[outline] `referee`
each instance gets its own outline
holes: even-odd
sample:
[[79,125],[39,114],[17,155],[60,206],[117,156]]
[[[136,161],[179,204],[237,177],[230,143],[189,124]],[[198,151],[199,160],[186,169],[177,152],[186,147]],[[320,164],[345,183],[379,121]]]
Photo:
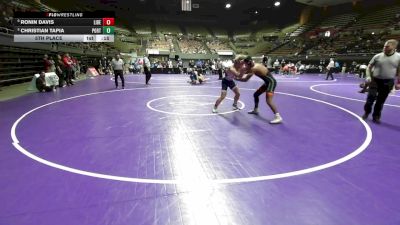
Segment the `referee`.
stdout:
[[[400,54],[396,52],[398,41],[393,39],[391,39],[385,42],[383,49],[383,52],[375,55],[371,60],[366,71],[366,81],[371,82],[370,85],[366,102],[364,108],[365,113],[362,117],[364,120],[368,118],[369,115],[372,111],[372,107],[375,101],[373,113],[372,115],[374,123],[380,123],[381,113],[384,104],[390,92],[393,88],[396,76],[400,80]],[[371,72],[372,68],[374,70],[371,77]]]
[[146,79],[145,84],[148,85],[149,83],[150,78],[151,80],[151,75],[152,75],[150,71],[150,67],[151,65],[149,60],[147,56],[148,55],[144,55],[143,60],[144,71]]
[[113,59],[111,63],[114,71],[115,81],[115,85],[117,89],[118,87],[118,75],[121,79],[122,83],[122,89],[124,89],[124,87],[125,81],[124,83],[123,69],[124,61],[121,59],[119,54],[117,54],[115,59]]

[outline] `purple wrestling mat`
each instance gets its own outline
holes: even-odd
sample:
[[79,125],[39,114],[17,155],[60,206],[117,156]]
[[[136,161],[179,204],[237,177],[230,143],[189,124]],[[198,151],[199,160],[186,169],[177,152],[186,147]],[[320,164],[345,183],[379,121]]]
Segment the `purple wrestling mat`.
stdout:
[[361,119],[366,94],[358,94],[360,79],[336,75],[337,80],[325,82],[324,75],[276,76],[278,84],[274,99],[284,123],[276,125],[268,124],[274,116],[266,104],[264,95],[260,96],[259,116],[246,114],[253,108],[253,93],[263,82],[255,77],[248,82],[236,82],[241,92],[239,106],[242,110],[232,111],[233,93],[228,89],[228,95],[219,108],[219,114],[213,114],[211,110],[220,93],[220,81],[213,75],[202,85],[188,85],[188,75],[153,75],[150,86],[144,85],[144,75],[126,75],[125,89],[115,89],[113,80],[106,76],[89,79],[51,93],[36,93],[0,103],[0,152],[1,156],[0,171],[0,224],[83,225],[104,224],[111,225],[142,224],[242,224],[279,225],[400,224],[399,204],[400,200],[400,157],[398,153],[400,130],[400,96],[398,92],[390,95],[382,112],[382,123],[378,125]]

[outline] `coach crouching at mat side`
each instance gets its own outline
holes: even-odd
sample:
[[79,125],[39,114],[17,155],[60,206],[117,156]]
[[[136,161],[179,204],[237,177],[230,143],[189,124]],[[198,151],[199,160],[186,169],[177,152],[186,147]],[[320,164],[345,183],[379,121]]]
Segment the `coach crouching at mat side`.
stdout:
[[115,84],[116,88],[118,88],[118,75],[121,79],[122,85],[122,89],[124,89],[124,83],[125,85],[123,71],[124,61],[121,59],[119,54],[117,54],[115,59],[112,60],[111,64],[114,72]]

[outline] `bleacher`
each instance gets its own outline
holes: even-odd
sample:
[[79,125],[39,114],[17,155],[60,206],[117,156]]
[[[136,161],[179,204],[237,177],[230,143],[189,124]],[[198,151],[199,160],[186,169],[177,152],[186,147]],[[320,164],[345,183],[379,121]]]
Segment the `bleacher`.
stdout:
[[19,48],[8,46],[0,45],[0,84],[3,85],[18,83],[28,81],[32,79],[33,74],[40,72],[44,68],[43,59],[44,54],[47,52],[43,50],[39,50],[24,48]]
[[132,26],[135,31],[137,34],[146,35],[150,35],[152,33],[151,28],[151,26],[149,22],[141,21],[135,21],[135,22]]
[[400,41],[400,33],[394,33],[386,35],[384,37],[385,40],[391,39],[394,39]]
[[178,34],[183,32],[178,28],[180,27],[175,24],[167,23],[161,23],[159,22],[155,24],[157,33],[166,34]]
[[[281,29],[278,29],[274,27],[266,27],[262,28],[256,32],[257,41],[256,41],[255,45],[257,49],[252,50],[254,51],[249,51],[249,53],[258,54],[279,55],[292,55],[300,53],[302,45],[298,42],[302,42],[302,38],[296,36],[299,34],[293,35],[294,32],[297,32],[311,26],[306,25],[301,26],[297,23],[296,24],[292,24]],[[298,40],[291,43],[288,41]]]
[[279,35],[280,31],[278,28],[274,27],[266,26],[256,31],[255,34],[256,37],[262,39],[267,39],[269,37],[277,37]]
[[300,38],[291,38],[287,43],[279,47],[269,54],[269,55],[284,56],[289,56],[296,55],[300,53],[302,49],[303,43]]
[[205,27],[201,26],[186,26],[185,28],[188,35],[191,36],[199,36],[204,37],[211,36],[211,35],[207,29]]
[[320,28],[324,28],[335,27],[339,28],[343,27],[348,24],[352,22],[357,18],[358,14],[354,13],[348,13],[346,14],[336,15],[322,21],[320,25],[317,26]]
[[398,5],[393,5],[395,6],[388,7],[380,10],[373,13],[367,13],[365,14],[350,27],[346,30],[364,29],[367,30],[374,29],[378,29],[385,28],[385,25],[390,22],[391,19],[395,17],[396,14],[400,12],[400,6]]
[[390,36],[394,29],[395,23],[392,23],[400,10],[400,5],[395,5],[377,11],[373,13],[368,13],[362,16],[350,26],[349,26],[336,38],[334,43],[336,47],[335,52],[341,54],[374,54],[381,51],[385,39],[398,38],[397,35]]
[[0,22],[1,32],[4,33],[10,33],[11,30],[13,30],[12,20],[13,18],[13,11],[16,10],[22,10],[22,8],[20,8],[9,2],[3,1],[5,0],[0,0],[0,11],[2,14],[0,18]]
[[148,48],[153,49],[168,51],[174,52],[173,40],[172,42],[172,37],[165,36],[161,36],[159,37],[155,37],[150,40],[149,39]]
[[252,31],[249,29],[241,29],[243,30],[238,30],[233,33],[233,38],[234,40],[241,39],[251,39],[253,38],[254,40],[255,35],[252,35]]
[[223,39],[227,39],[229,38],[227,30],[222,28],[212,28],[212,29],[214,33],[215,37]]
[[283,28],[284,29],[281,29],[278,35],[281,36],[292,36],[291,34],[296,31],[297,31],[300,26],[297,22],[296,24],[293,24]]
[[[325,19],[304,35],[305,42],[302,46],[288,42],[272,51],[271,55],[289,56],[297,53],[301,54],[314,55],[318,56],[322,55],[355,54],[373,54],[381,50],[384,40],[394,37],[398,39],[398,35],[388,36],[394,29],[396,22],[393,22],[395,17],[400,11],[400,5],[396,5],[384,8],[371,13],[371,12],[361,15],[354,13],[347,13],[333,16]],[[331,37],[325,37],[325,31],[331,31]]]
[[243,30],[238,30],[233,33],[233,38],[232,43],[240,54],[248,54],[249,50],[250,49],[254,48],[256,45],[256,38],[254,34],[253,36],[251,30],[247,29],[241,29]]
[[[27,4],[32,8],[39,10],[37,11],[46,12],[55,12],[59,10],[54,9],[39,1],[25,1],[20,3],[21,4]],[[13,2],[21,2],[19,1],[13,0]]]
[[233,43],[236,48],[240,48],[244,49],[247,48],[251,48],[255,46],[257,42],[243,39],[238,39],[238,40],[233,42]]
[[292,37],[296,37],[299,36],[305,32],[306,32],[314,27],[315,27],[316,23],[316,22],[313,21],[299,26],[294,30],[290,33],[291,38]]
[[232,51],[232,50],[227,41],[218,40],[215,40],[211,41],[207,41],[207,46],[211,51],[212,53],[225,50]]
[[206,45],[205,47],[204,43],[199,40],[192,39],[184,37],[179,40],[178,41],[179,49],[180,49],[182,53],[189,54],[207,54]]
[[[294,52],[302,53],[306,53],[310,55],[330,55],[337,50],[338,43],[345,47],[348,43],[349,39],[344,37],[342,41],[338,33],[339,31],[343,34],[340,36],[344,36],[342,30],[350,24],[353,23],[358,14],[354,13],[347,13],[329,17],[325,19],[319,24],[315,25],[315,27],[309,31],[305,33],[304,38],[308,39],[303,46],[297,46],[301,47]],[[326,30],[331,32],[331,37],[326,39],[325,35]],[[283,53],[275,51],[275,54]],[[333,44],[333,39],[335,42],[335,47]]]

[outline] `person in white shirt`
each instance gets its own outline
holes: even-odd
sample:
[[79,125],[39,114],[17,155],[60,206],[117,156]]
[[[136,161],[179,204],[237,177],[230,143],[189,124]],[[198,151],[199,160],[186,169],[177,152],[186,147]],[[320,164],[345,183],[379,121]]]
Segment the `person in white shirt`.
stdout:
[[305,71],[305,65],[303,64],[301,64],[298,71],[299,71],[300,74],[303,74]]
[[331,58],[329,63],[327,67],[325,68],[328,70],[326,78],[327,81],[330,76],[332,81],[333,79],[334,81],[333,73],[334,67],[335,69],[335,64],[333,58]]
[[362,65],[361,64],[359,69],[360,71],[360,78],[365,78],[366,74],[367,65],[364,63]]
[[346,72],[346,68],[347,64],[345,63],[344,62],[342,68],[341,72],[344,74]]
[[[374,123],[380,123],[382,109],[385,102],[387,98],[395,83],[395,79],[400,80],[400,54],[395,51],[398,45],[398,40],[391,39],[385,42],[383,49],[383,52],[375,55],[371,60],[366,71],[366,81],[371,82],[368,90],[368,94],[366,102],[364,106],[364,114],[362,117],[365,121],[372,111],[372,107],[374,104],[374,108],[372,116]],[[373,68],[373,72],[371,72]]]
[[112,60],[111,64],[114,71],[115,85],[117,89],[118,87],[118,75],[121,79],[122,85],[122,89],[124,89],[125,84],[124,80],[123,69],[124,61],[121,59],[119,54],[117,54],[115,59]]
[[280,64],[278,60],[277,58],[273,65],[275,74],[278,74],[279,72]]
[[150,78],[151,80],[150,64],[150,62],[147,56],[145,55],[143,58],[144,74],[145,72],[146,78],[145,84],[148,85],[149,83]]

